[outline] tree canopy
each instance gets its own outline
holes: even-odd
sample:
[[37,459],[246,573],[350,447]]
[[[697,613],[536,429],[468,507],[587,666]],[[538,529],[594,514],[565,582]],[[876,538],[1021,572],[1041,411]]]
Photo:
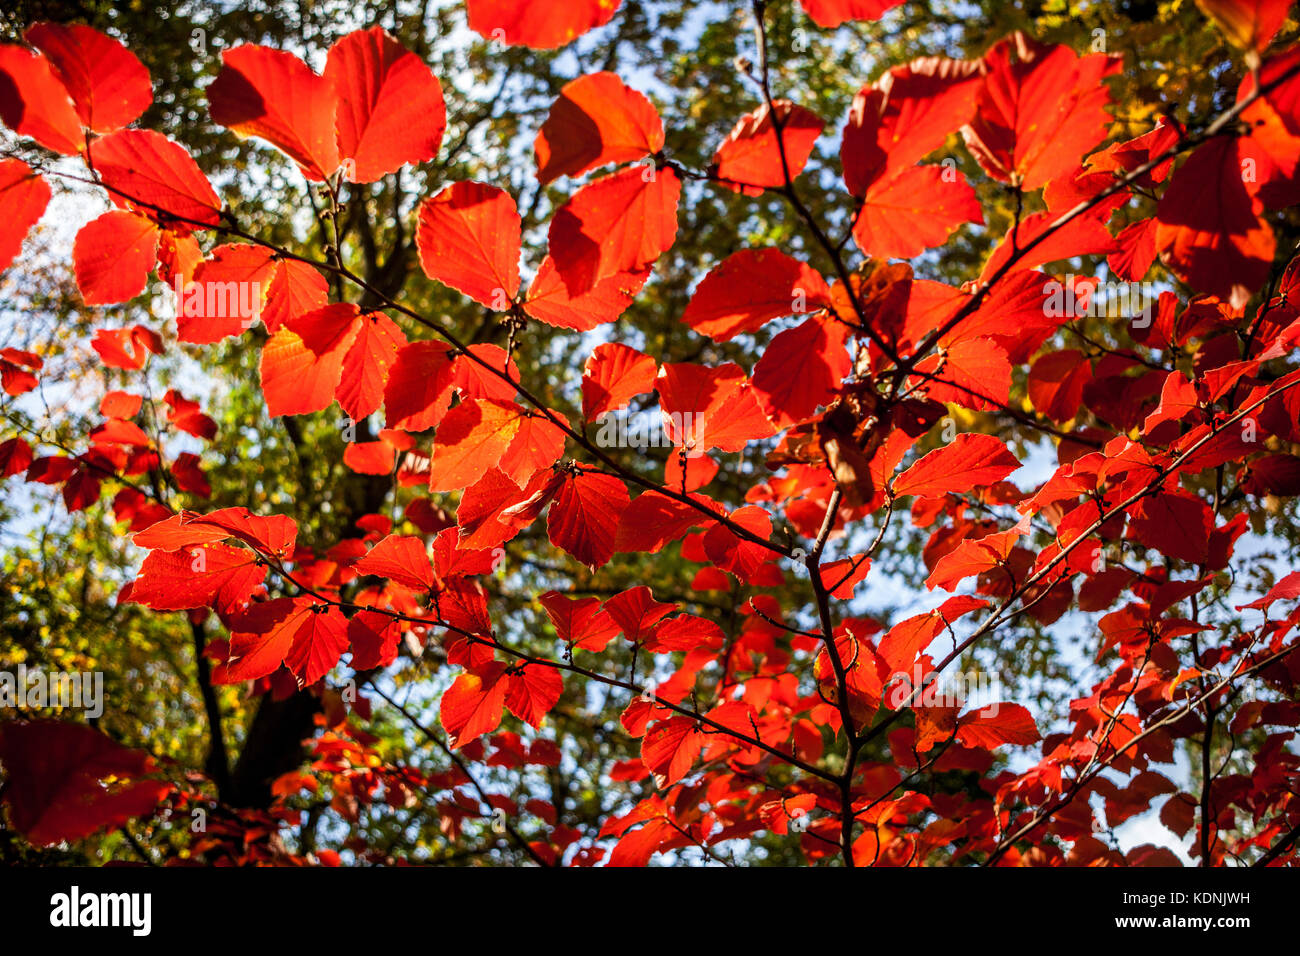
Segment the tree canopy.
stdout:
[[1287,2],[937,3],[843,0],[684,4],[630,0],[265,3],[252,5],[21,2],[0,24],[0,258],[5,294],[0,340],[0,528],[0,858],[29,863],[587,865],[1282,865],[1295,859],[1300,596],[1295,513],[1300,487],[1300,220],[1300,45]]

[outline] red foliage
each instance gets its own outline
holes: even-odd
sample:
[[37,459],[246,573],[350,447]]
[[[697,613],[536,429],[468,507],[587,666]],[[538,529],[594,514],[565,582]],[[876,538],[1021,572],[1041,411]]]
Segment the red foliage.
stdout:
[[[440,705],[453,797],[438,808],[447,831],[509,799],[482,791],[465,766],[555,765],[555,744],[499,729],[508,712],[522,733],[541,725],[572,681],[631,692],[621,731],[640,741],[608,775],[657,789],[595,834],[560,826],[549,803],[530,801],[543,838],[521,843],[537,862],[636,864],[689,845],[705,849],[764,830],[796,839],[809,861],[906,865],[928,861],[1137,864],[1165,859],[1148,847],[1127,857],[1093,837],[1088,798],[1100,798],[1112,825],[1178,789],[1153,766],[1172,760],[1172,740],[1203,734],[1202,715],[1227,713],[1234,733],[1297,725],[1297,573],[1243,608],[1274,616],[1211,639],[1193,601],[1227,567],[1247,522],[1191,479],[1222,468],[1244,496],[1300,494],[1300,459],[1278,448],[1300,438],[1294,266],[1280,282],[1270,210],[1292,204],[1300,139],[1300,48],[1278,52],[1239,88],[1235,114],[1256,119],[1203,141],[1163,121],[1136,139],[1104,147],[1115,58],[1009,36],[972,62],[933,58],[892,69],[857,96],[840,141],[845,186],[859,206],[850,233],[867,265],[824,275],[804,256],[770,247],[733,251],[701,279],[680,321],[717,344],[786,323],[751,364],[666,361],[613,341],[583,356],[580,411],[522,380],[510,347],[466,343],[391,299],[365,310],[325,284],[330,266],[230,229],[216,193],[181,144],[130,125],[152,101],[147,72],[118,42],[87,28],[41,24],[0,52],[0,117],[15,135],[85,161],[116,207],[83,226],[74,243],[75,277],[87,306],[127,302],[157,273],[192,280],[199,302],[178,321],[178,341],[209,344],[266,325],[259,366],[268,414],[294,416],[338,406],[354,420],[382,411],[389,430],[346,453],[348,467],[441,494],[407,511],[419,534],[394,533],[390,516],[366,515],[357,536],[318,551],[299,543],[292,519],[235,509],[172,513],[129,479],[159,475],[200,500],[211,494],[200,454],[163,462],[158,438],[139,427],[140,395],[111,392],[83,450],[40,455],[18,435],[0,443],[0,474],[60,487],[70,512],[91,507],[111,481],[124,484],[111,506],[148,554],[121,599],[159,611],[215,612],[229,638],[209,647],[216,683],[250,682],[258,694],[311,688],[324,707],[312,765],[349,782],[330,805],[346,818],[381,792],[394,805],[434,782],[376,753],[329,675],[387,668],[403,647],[439,638],[449,673]],[[677,239],[684,184],[792,198],[826,123],[807,107],[772,97],[738,119],[705,171],[683,167],[654,105],[612,73],[593,73],[565,85],[534,140],[539,183],[597,173],[555,208],[544,249],[526,249],[515,198],[494,183],[453,182],[420,204],[415,234],[423,273],[491,312],[577,331],[616,321]],[[440,83],[419,59],[378,28],[349,34],[330,48],[323,76],[291,53],[247,44],[229,50],[207,94],[213,121],[284,152],[309,181],[368,183],[438,155],[446,120]],[[36,844],[72,840],[150,810],[169,792],[149,757],[72,723],[0,724],[10,820]],[[636,586],[603,598],[547,591],[535,601],[555,635],[553,655],[526,655],[501,637],[484,583],[506,543],[545,514],[545,534],[583,576],[622,554],[677,547],[700,592],[746,593],[726,629]],[[1021,612],[1049,624],[1073,607],[1100,616],[1102,680],[1073,702],[1068,721],[1041,726],[1023,703],[969,709],[935,694],[962,654]],[[1106,256],[1119,275],[1140,281],[1157,259],[1193,291],[1190,302],[1166,292],[1133,337],[1144,351],[1060,347],[1053,341],[1096,282],[1061,283],[1038,268],[1083,255]],[[1254,814],[1254,836],[1230,844],[1225,821],[1175,792],[1160,819],[1212,858],[1270,844],[1296,824],[1296,757],[1271,739],[1256,756],[1257,772],[1217,784],[1216,805]],[[969,285],[954,289],[884,259],[918,256],[985,212],[955,165],[921,163],[956,132],[985,175],[1025,196],[1042,189],[1045,210],[1018,216]],[[848,544],[849,529],[887,529],[909,497],[930,588],[973,590],[890,626],[844,606],[871,575],[876,544]],[[506,43],[553,48],[611,19],[618,0],[540,4],[468,0],[472,29]],[[621,467],[581,426],[654,394],[673,450],[659,484]],[[1022,461],[994,434],[931,434],[948,406],[1008,413],[1060,441],[1050,476],[1011,482]],[[45,176],[10,158],[0,163],[0,265],[8,264],[51,196]],[[734,510],[705,494],[723,456],[767,442],[770,474]],[[1257,60],[1284,19],[1286,5],[1203,3]],[[132,373],[176,344],[138,326],[94,332],[105,366]],[[648,655],[681,655],[658,685],[592,663],[619,638]],[[5,393],[17,397],[38,385],[42,359],[8,347],[0,355]],[[893,3],[803,0],[818,25],[881,16]],[[218,425],[173,390],[164,427],[209,442]],[[215,310],[207,291],[234,282],[266,291],[251,317]],[[203,852],[273,860],[275,850],[225,834],[206,839]],[[1283,702],[1233,704],[1238,680],[1264,679]],[[969,774],[952,793],[912,784],[929,771]],[[1103,560],[1123,542],[1148,560],[1144,571]],[[727,692],[701,695],[698,674],[720,668]],[[790,569],[806,577],[812,604],[790,601]],[[276,782],[280,798],[317,782],[298,772]],[[1007,408],[1020,373],[1032,406]],[[1168,355],[1195,351],[1192,379]],[[1101,424],[1067,431],[1082,407]],[[526,289],[521,254],[538,264]],[[1134,777],[1120,788],[1103,770]]]

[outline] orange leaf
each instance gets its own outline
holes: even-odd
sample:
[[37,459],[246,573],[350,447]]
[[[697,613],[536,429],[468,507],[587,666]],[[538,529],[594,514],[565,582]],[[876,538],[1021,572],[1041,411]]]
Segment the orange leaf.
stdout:
[[24,39],[43,52],[71,98],[83,126],[101,134],[118,130],[133,121],[151,104],[153,99],[149,73],[137,57],[119,41],[87,26],[44,22],[31,25],[24,34]]
[[323,181],[340,166],[335,130],[336,93],[331,83],[318,75],[293,53],[251,44],[243,44],[222,52],[223,66],[216,80],[206,89],[213,121],[241,135],[263,138],[294,160],[308,180]]
[[990,435],[964,433],[958,435],[952,442],[927,454],[894,480],[893,489],[895,495],[935,496],[949,492],[964,493],[978,486],[991,484],[1004,478],[1019,467],[1020,463],[1002,441]]
[[670,168],[654,170],[634,166],[586,185],[555,213],[549,229],[550,254],[570,296],[577,296],[595,289],[601,281],[624,273],[637,272],[649,266],[674,243],[677,231],[677,210],[681,192],[681,182]]
[[347,34],[330,48],[324,73],[338,100],[336,120],[338,146],[349,182],[371,183],[409,163],[428,162],[436,157],[446,125],[445,105],[440,84],[428,67],[379,26]]
[[663,126],[657,112],[644,95],[628,87],[614,73],[602,72],[582,76],[566,84],[553,104],[535,142],[539,183],[546,184],[561,176],[577,176],[603,165],[640,159],[660,151],[664,144]]
[[510,196],[499,188],[475,182],[458,182],[421,204],[417,240],[421,264],[426,274],[494,310],[506,311],[519,288],[520,217]]
[[488,468],[496,466],[518,431],[523,417],[523,409],[514,403],[490,399],[473,399],[460,403],[445,416],[435,436],[429,486],[432,491],[448,491],[462,489],[475,482]]
[[585,362],[582,382],[584,419],[594,421],[608,412],[626,407],[632,397],[654,391],[657,366],[653,358],[623,344],[610,342],[597,346]]
[[485,38],[510,45],[524,45],[539,49],[550,49],[563,46],[595,27],[608,23],[618,8],[622,0],[568,0],[564,3],[538,3],[533,0],[467,0],[469,26]]
[[73,255],[78,286],[87,305],[104,305],[128,301],[144,289],[156,258],[160,230],[149,220],[128,211],[110,210],[84,226],[77,234]]

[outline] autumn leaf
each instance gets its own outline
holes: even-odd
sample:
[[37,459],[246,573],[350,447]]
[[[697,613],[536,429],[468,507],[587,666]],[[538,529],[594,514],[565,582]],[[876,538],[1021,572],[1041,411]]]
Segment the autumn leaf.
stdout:
[[140,60],[119,41],[87,26],[43,22],[34,24],[25,31],[24,38],[45,55],[53,71],[71,98],[82,126],[100,134],[113,132],[131,123],[152,103],[153,97],[149,73]]
[[481,183],[461,182],[449,186],[421,205],[417,241],[421,264],[426,274],[494,310],[505,311],[519,290],[520,220],[512,199],[502,190]]
[[960,493],[1001,480],[1019,467],[1020,463],[1000,440],[988,435],[966,433],[957,435],[952,442],[925,455],[892,482],[894,495],[935,495],[949,492]]
[[523,45],[540,49],[550,49],[566,45],[582,34],[609,21],[618,10],[621,0],[579,0],[559,6],[551,4],[541,5],[524,0],[467,0],[470,27],[488,40],[513,45]]
[[340,157],[335,132],[336,91],[330,81],[314,73],[301,59],[286,51],[250,44],[244,44],[222,51],[222,70],[206,91],[212,120],[244,137],[256,136],[275,146],[295,161],[306,178],[321,182],[339,167]]
[[628,87],[613,73],[601,72],[581,76],[564,86],[537,135],[534,147],[538,168],[538,182],[546,184],[561,176],[577,176],[604,165],[632,161],[658,153],[664,146],[663,126],[657,112],[645,96]]
[[629,496],[624,482],[612,476],[593,472],[580,472],[568,475],[557,495],[548,516],[547,529],[550,541],[593,570],[607,563],[613,555],[615,535],[621,517],[629,502]]
[[338,148],[349,182],[371,183],[409,163],[426,163],[436,157],[447,122],[441,86],[428,67],[380,27],[345,35],[330,48],[323,74],[337,97],[336,124]]
[[159,229],[147,219],[130,212],[114,210],[105,213],[82,228],[78,233],[73,252],[78,286],[87,305],[103,305],[127,301],[143,291],[156,258],[159,236]]
[[620,343],[604,343],[594,349],[584,365],[582,384],[583,400],[583,417],[592,422],[608,412],[627,407],[630,400],[637,395],[654,391],[657,365],[651,357]]
[[633,167],[597,180],[581,188],[552,218],[549,230],[550,254],[570,296],[578,296],[596,289],[602,281],[649,267],[674,243],[678,226],[678,204],[681,193],[681,183],[672,169],[645,169]]
[[770,320],[782,316],[814,311],[829,304],[829,291],[823,278],[807,265],[770,248],[739,251],[728,257],[702,280],[681,317],[682,321],[698,332],[721,342],[727,341],[739,334],[754,332]]
[[712,170],[725,186],[752,195],[760,194],[764,188],[778,188],[797,177],[803,169],[824,126],[824,121],[810,110],[786,100],[776,100],[772,111],[765,104],[740,120],[714,155]]
[[48,184],[26,164],[16,159],[2,159],[0,163],[0,270],[7,269],[21,248],[24,238],[43,215],[51,195]]
[[67,841],[74,841],[137,816],[149,815],[171,787],[157,776],[153,759],[146,752],[122,747],[96,728],[74,723],[49,720],[19,721],[0,723],[0,763],[6,768],[7,784],[3,796],[12,825],[36,846],[52,846]]

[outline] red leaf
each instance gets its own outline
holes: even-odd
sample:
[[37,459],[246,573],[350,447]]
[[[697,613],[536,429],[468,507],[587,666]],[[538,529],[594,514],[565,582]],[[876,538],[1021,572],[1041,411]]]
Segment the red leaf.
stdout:
[[389,535],[376,544],[369,552],[352,566],[360,574],[373,575],[384,577],[417,591],[428,591],[434,587],[433,568],[423,540],[417,537],[401,535]]
[[814,311],[830,303],[830,292],[822,276],[805,263],[793,259],[773,248],[743,250],[733,254],[712,270],[700,283],[680,319],[691,328],[720,342],[727,341],[738,334],[754,332],[768,321],[777,317]]
[[1001,703],[962,715],[957,722],[956,739],[964,746],[990,750],[1006,744],[1025,746],[1035,743],[1040,736],[1032,716],[1026,708],[1019,704]]
[[528,315],[554,327],[571,329],[577,331],[588,331],[602,324],[615,321],[627,308],[648,279],[650,272],[648,268],[635,272],[621,273],[601,279],[592,289],[575,296],[570,296],[551,256],[546,256],[530,285],[524,307]]
[[981,537],[964,539],[936,562],[932,572],[926,581],[926,586],[931,589],[939,587],[952,592],[963,579],[1006,565],[1018,540],[1029,531],[1029,520],[1027,516],[1009,530],[985,535]]
[[284,515],[258,516],[243,508],[224,508],[205,514],[185,511],[159,522],[136,534],[133,540],[138,547],[171,551],[187,546],[221,541],[232,537],[251,545],[265,553],[280,557],[291,556],[296,541],[297,527],[292,518]]
[[179,285],[182,289],[184,284],[192,280],[193,272],[204,257],[197,241],[192,234],[168,228],[161,234],[159,243],[157,267],[158,278],[175,289]]
[[355,334],[353,330],[334,340],[327,350],[319,353],[308,348],[298,334],[286,327],[274,334],[263,346],[260,365],[262,388],[270,417],[305,414],[325,409],[333,402],[342,374],[342,362]]
[[5,393],[14,396],[23,394],[35,388],[39,382],[33,372],[43,368],[43,360],[33,353],[13,348],[0,349],[0,382]]
[[563,691],[563,682],[558,669],[540,664],[525,664],[520,671],[507,675],[506,706],[515,716],[535,727],[540,727],[545,716],[558,701]]
[[577,176],[603,165],[635,160],[658,153],[664,146],[663,126],[656,110],[644,95],[628,87],[614,73],[602,72],[582,76],[566,84],[553,104],[535,142],[539,183],[546,184],[561,176]]
[[524,411],[515,403],[489,399],[475,399],[462,402],[449,412],[439,426],[435,438],[429,482],[432,491],[448,491],[462,489],[475,482],[488,468],[496,466],[518,432]]
[[316,603],[310,598],[280,598],[251,605],[248,610],[231,621],[230,658],[213,669],[213,683],[222,684],[258,679],[273,673],[283,664],[297,676],[301,686],[314,684],[327,674],[338,662],[348,646],[348,621],[337,607]]
[[499,188],[475,182],[458,182],[421,204],[417,240],[421,264],[426,274],[494,310],[506,311],[519,288],[520,218],[511,196]]
[[638,586],[609,598],[604,605],[606,611],[627,640],[634,643],[644,640],[664,616],[678,609],[675,604],[659,602],[654,599],[650,587]]
[[1236,138],[1218,137],[1199,147],[1175,173],[1157,208],[1156,246],[1168,267],[1195,289],[1230,301],[1234,308],[1241,308],[1267,278],[1277,242],[1272,228],[1262,217],[1263,205],[1244,180]]
[[713,170],[725,186],[747,194],[758,195],[764,189],[784,186],[788,176],[791,181],[802,171],[825,124],[816,114],[806,108],[785,100],[776,100],[775,109],[781,132],[779,140],[766,104],[741,119],[714,155]]
[[665,842],[679,835],[666,818],[660,817],[624,834],[609,855],[605,866],[614,868],[637,867],[644,867]]
[[589,421],[594,421],[610,411],[626,407],[633,396],[653,392],[657,367],[654,359],[628,346],[612,342],[598,345],[585,362],[582,381],[583,415]]
[[847,20],[877,20],[885,12],[899,4],[903,0],[800,0],[801,5],[810,17],[820,26],[826,28],[837,27]]
[[251,44],[245,44],[223,51],[223,65],[217,79],[206,89],[213,121],[230,129],[242,137],[257,136],[274,145],[297,163],[304,176],[313,181],[323,181],[339,167],[339,155],[335,132],[336,94],[330,82],[314,73],[302,60],[288,52]]
[[694,763],[702,748],[705,740],[703,733],[697,729],[693,720],[684,716],[673,716],[667,720],[656,723],[647,733],[643,740],[641,755],[643,764],[654,774],[656,786],[662,790],[684,777]]
[[1240,482],[1239,486],[1245,493],[1258,495],[1269,494],[1282,497],[1300,496],[1300,459],[1293,455],[1280,454],[1264,456],[1251,462],[1246,475]]
[[216,225],[220,222],[222,202],[193,159],[183,147],[153,130],[125,129],[93,141],[89,153],[95,168],[114,201],[152,219],[161,226],[183,232]]
[[1267,593],[1264,597],[1250,603],[1237,606],[1236,610],[1253,609],[1266,609],[1277,600],[1290,600],[1300,596],[1300,572],[1291,572],[1278,581]]
[[261,314],[262,321],[269,333],[274,333],[291,320],[305,313],[326,306],[328,299],[328,285],[320,272],[306,263],[286,258],[277,261],[269,283],[265,289],[264,302]]
[[401,622],[389,615],[369,610],[361,610],[349,620],[347,632],[352,648],[351,666],[356,672],[385,667],[395,659],[402,634]]
[[688,363],[667,363],[660,368],[656,381],[668,438],[692,452],[702,453],[716,447],[728,452],[741,451],[749,441],[770,436],[774,429],[761,409],[754,390],[750,386],[742,369],[731,363],[714,368]]
[[947,166],[918,166],[903,169],[872,184],[868,190],[853,226],[854,239],[864,254],[878,259],[915,257],[928,248],[941,245],[952,231],[965,221],[983,225],[982,211],[972,186]]
[[[634,500],[623,514],[616,537],[616,551],[621,552],[638,552],[657,553],[669,542],[680,538],[693,528],[709,520],[700,510],[690,505],[654,491],[647,491]],[[708,498],[701,495],[693,495],[692,498],[718,510]]]
[[88,26],[42,22],[29,27],[24,35],[25,40],[43,52],[71,98],[82,125],[98,133],[108,133],[122,128],[137,118],[153,101],[149,72],[134,54],[118,41]]
[[871,568],[871,560],[863,554],[835,561],[819,566],[819,574],[823,585],[834,598],[842,600],[852,600],[857,584],[864,580]]
[[56,76],[47,58],[17,45],[0,44],[0,120],[17,135],[28,137],[56,152],[66,155],[74,155],[80,152],[85,144],[79,119],[66,89]]
[[360,474],[379,475],[388,475],[393,472],[395,447],[387,441],[380,440],[365,442],[348,442],[344,450],[343,459],[345,465],[351,470]]
[[478,343],[471,345],[455,359],[453,369],[454,383],[462,399],[488,398],[506,402],[514,401],[517,391],[516,383],[519,379],[519,370],[514,362],[501,347],[490,343]]
[[15,437],[0,443],[0,478],[5,478],[22,473],[27,470],[33,460],[33,454],[30,446],[23,439]]
[[1019,467],[1020,463],[1002,441],[990,435],[964,433],[958,435],[952,442],[925,455],[893,481],[894,495],[934,496],[946,493],[964,493],[976,487],[1000,481]]
[[16,159],[2,159],[0,163],[0,270],[6,269],[20,251],[24,238],[43,215],[51,195],[48,184],[26,164]]
[[532,0],[467,0],[469,26],[485,38],[509,45],[524,45],[539,49],[551,49],[564,46],[593,28],[607,23],[618,9],[622,0],[571,0],[562,4],[537,3]]
[[619,478],[594,472],[583,472],[567,476],[549,512],[547,526],[548,535],[552,543],[566,551],[579,561],[594,570],[608,562],[614,553],[614,542],[620,519],[629,504],[627,488]]
[[1032,191],[1060,176],[1070,174],[1078,167],[1081,157],[1102,139],[1111,120],[1104,108],[1111,100],[1103,79],[1120,71],[1121,59],[1103,54],[1078,55],[1065,45],[1043,45],[1018,32],[996,44],[984,57],[987,73],[974,116],[963,132],[968,148],[990,176]]
[[728,640],[722,627],[712,621],[697,617],[693,614],[679,614],[655,626],[646,637],[646,650],[656,654],[676,650],[718,649]]
[[564,644],[595,652],[603,651],[619,632],[619,625],[609,613],[602,609],[599,599],[591,597],[574,600],[554,591],[548,591],[538,598],[555,629],[557,638]]
[[[183,452],[172,462],[171,469],[172,478],[178,489],[203,498],[209,498],[211,494],[211,487],[200,466],[198,456],[189,452]],[[144,439],[143,444],[147,444],[150,439],[142,432],[139,437]]]
[[932,401],[956,403],[975,410],[991,410],[1008,404],[1012,377],[1011,366],[1005,351],[991,339],[979,338],[946,343],[944,355],[932,355],[917,365],[917,371],[931,377],[925,379],[925,392]]
[[1063,422],[1075,417],[1080,411],[1084,387],[1092,380],[1092,365],[1083,353],[1073,349],[1047,353],[1037,358],[1030,369],[1027,385],[1029,396],[1035,409],[1055,422]]
[[[1095,210],[1077,216],[1045,238],[1040,239],[1058,218],[1055,214],[1041,212],[1024,217],[1016,227],[1009,231],[986,262],[979,281],[988,281],[1015,254],[1015,269],[1033,269],[1043,264],[1085,255],[1103,255],[1115,251],[1119,246],[1103,223],[1099,214]],[[1035,244],[1024,252],[1031,242]]]
[[719,471],[719,464],[710,455],[684,456],[679,454],[670,456],[665,464],[664,485],[683,494],[697,490],[709,484]]
[[508,684],[504,677],[505,665],[494,661],[487,669],[484,676],[468,672],[461,674],[441,697],[440,719],[448,734],[449,745],[455,750],[464,743],[494,730],[500,725]]
[[486,470],[481,478],[463,492],[457,510],[457,522],[461,548],[488,548],[497,546],[514,537],[523,526],[502,518],[503,511],[521,502],[527,497],[519,486],[504,475],[500,469],[494,467]]
[[370,312],[361,314],[357,321],[357,335],[343,362],[343,373],[336,393],[340,406],[353,420],[361,420],[376,411],[382,402],[389,371],[400,348],[406,344],[406,339],[398,326],[384,313]]
[[158,227],[148,219],[128,211],[110,210],[84,226],[77,234],[73,254],[77,283],[86,305],[103,305],[124,302],[136,296],[145,288],[156,259],[159,236]]
[[595,289],[601,281],[621,274],[637,272],[649,266],[674,243],[677,230],[677,210],[682,184],[670,168],[655,170],[633,167],[592,182],[577,192],[553,217],[549,229],[550,254],[570,296],[577,296]]
[[204,344],[217,342],[226,337],[241,335],[255,324],[260,315],[265,290],[270,286],[278,265],[269,247],[247,243],[230,243],[213,248],[209,257],[195,267],[193,280],[185,286],[176,304],[178,338],[182,341]]
[[1121,278],[1133,282],[1139,282],[1144,279],[1157,254],[1156,241],[1158,222],[1153,218],[1132,223],[1123,229],[1116,238],[1119,249],[1108,256],[1107,261],[1108,267]]
[[157,334],[142,325],[136,325],[129,328],[117,329],[97,329],[91,345],[108,367],[135,370],[143,368],[149,353],[163,354],[163,343]]
[[1291,5],[1291,0],[1196,0],[1198,6],[1213,19],[1231,43],[1239,48],[1261,52],[1265,49],[1285,22]]
[[1128,537],[1157,550],[1166,557],[1197,563],[1205,562],[1208,539],[1214,524],[1214,515],[1206,504],[1198,498],[1176,493],[1159,493],[1143,499],[1136,504],[1130,514]]
[[501,468],[512,481],[525,485],[535,475],[555,464],[563,455],[567,434],[547,417],[538,413],[524,415],[520,421],[518,430],[507,449],[501,461]]
[[853,196],[864,197],[870,185],[890,172],[910,167],[943,145],[947,137],[970,119],[982,81],[978,62],[929,56],[889,70],[872,86],[862,88],[853,101],[841,144],[841,159],[846,185]]
[[182,610],[204,607],[231,608],[245,601],[263,582],[267,570],[257,563],[257,555],[249,550],[216,543],[210,543],[192,548],[187,547],[171,552],[154,550],[146,557],[132,586],[130,597],[132,601],[157,610]]
[[[704,534],[703,547],[709,560],[721,570],[730,572],[743,582],[750,583],[759,567],[767,560],[771,553],[768,548],[756,542],[740,537],[726,525],[717,522]],[[730,516],[732,523],[746,529],[763,541],[770,540],[772,529],[770,515],[760,506],[748,505],[733,512]]]
[[423,62],[380,27],[349,33],[330,48],[324,73],[338,99],[336,122],[338,147],[350,182],[371,183],[409,163],[424,163],[436,158],[446,124],[444,99],[438,80]]
[[453,392],[453,361],[449,356],[450,347],[441,341],[418,341],[400,348],[390,369],[384,393],[387,427],[413,431],[421,431],[438,425],[449,408]]
[[848,331],[846,326],[814,316],[774,337],[754,369],[753,391],[763,412],[780,429],[810,417],[820,405],[828,404],[833,400],[842,381],[852,369],[852,359],[845,347]]
[[5,767],[7,780],[4,796],[12,825],[34,845],[47,846],[80,839],[104,828],[118,825],[130,818],[150,813],[170,788],[164,781],[146,779],[154,770],[154,760],[143,751],[124,748],[93,727],[42,719],[38,721],[9,721],[0,726],[0,763]]

